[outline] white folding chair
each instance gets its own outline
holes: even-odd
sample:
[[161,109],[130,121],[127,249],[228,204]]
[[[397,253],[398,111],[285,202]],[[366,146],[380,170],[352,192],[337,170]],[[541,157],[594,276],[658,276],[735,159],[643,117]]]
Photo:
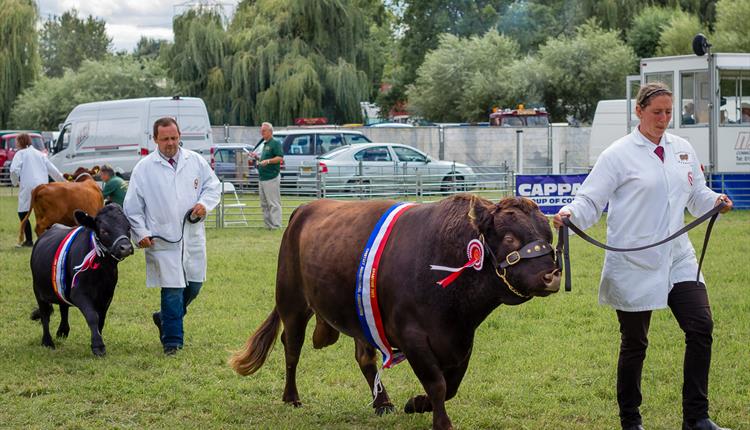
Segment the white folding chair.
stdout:
[[[236,191],[234,184],[230,182],[222,182],[223,202],[222,215],[224,227],[231,224],[239,224],[247,226],[248,225],[244,210],[247,204],[241,202]],[[239,209],[239,216],[228,216],[229,209]]]

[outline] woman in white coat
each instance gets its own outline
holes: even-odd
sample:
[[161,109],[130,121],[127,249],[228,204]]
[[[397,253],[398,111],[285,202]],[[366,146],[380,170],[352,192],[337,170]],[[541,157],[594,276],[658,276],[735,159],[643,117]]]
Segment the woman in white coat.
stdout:
[[[32,190],[39,185],[48,183],[48,176],[57,181],[65,181],[59,170],[49,161],[47,156],[33,147],[31,137],[26,133],[21,133],[16,138],[16,146],[18,150],[15,154],[10,167],[11,180],[14,185],[19,185],[18,200],[18,219],[23,220],[30,209]],[[25,241],[16,246],[33,246],[30,220],[24,227]]]
[[159,330],[159,334],[165,354],[172,355],[183,346],[183,318],[190,303],[198,294],[206,277],[206,245],[203,219],[208,211],[213,209],[220,201],[220,182],[208,164],[202,156],[192,151],[180,148],[180,134],[178,125],[173,118],[161,118],[154,123],[153,134],[158,149],[140,161],[133,170],[124,202],[124,210],[131,224],[133,234],[140,247],[145,248],[147,287],[161,287],[161,302],[160,311],[153,314],[153,319]]
[[[662,83],[650,83],[641,87],[637,97],[636,111],[641,123],[632,133],[616,141],[602,153],[572,203],[562,208],[552,221],[556,227],[562,226],[562,217],[568,217],[578,227],[585,229],[596,223],[608,202],[607,241],[610,246],[627,248],[650,244],[664,238],[683,227],[685,208],[698,217],[723,200],[727,205],[721,212],[730,211],[733,202],[726,196],[715,193],[706,186],[701,166],[693,148],[686,140],[666,132],[672,116],[673,100],[671,91]],[[617,396],[622,428],[629,430],[643,429],[639,409],[642,399],[640,387],[642,369],[648,343],[647,335],[652,310],[669,307],[685,334],[686,348],[684,363],[683,410],[683,430],[720,430],[708,415],[708,378],[710,363],[713,321],[703,276],[696,283],[697,260],[688,236],[684,234],[672,242],[642,251],[620,253],[607,251],[600,281],[599,302],[615,308],[620,326],[621,341],[617,373]]]

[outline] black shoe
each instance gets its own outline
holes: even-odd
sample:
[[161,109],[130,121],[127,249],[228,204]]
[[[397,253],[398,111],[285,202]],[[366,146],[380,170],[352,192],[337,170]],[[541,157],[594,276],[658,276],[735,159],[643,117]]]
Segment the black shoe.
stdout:
[[683,430],[730,430],[732,429],[720,427],[716,424],[709,418],[705,418],[695,422],[692,424],[690,424],[686,421],[683,422]]
[[152,316],[153,321],[156,326],[157,326],[159,333],[159,338],[161,341],[162,337],[162,324],[160,316],[160,312],[154,312]]
[[28,241],[24,241],[26,242],[19,243],[15,245],[16,248],[27,247],[33,247],[33,242]]
[[643,426],[641,425],[632,425],[634,426],[623,427],[623,430],[645,430]]
[[174,346],[165,346],[164,349],[164,354],[168,356],[171,356],[176,354],[178,350],[178,347]]

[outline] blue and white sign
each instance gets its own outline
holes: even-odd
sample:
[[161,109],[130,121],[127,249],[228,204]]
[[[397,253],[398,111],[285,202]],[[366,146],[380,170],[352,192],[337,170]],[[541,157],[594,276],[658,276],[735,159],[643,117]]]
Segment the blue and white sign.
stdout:
[[586,174],[580,174],[576,175],[516,175],[516,196],[526,197],[536,202],[542,212],[548,215],[553,215],[557,213],[561,207],[571,202],[580,186],[588,175]]

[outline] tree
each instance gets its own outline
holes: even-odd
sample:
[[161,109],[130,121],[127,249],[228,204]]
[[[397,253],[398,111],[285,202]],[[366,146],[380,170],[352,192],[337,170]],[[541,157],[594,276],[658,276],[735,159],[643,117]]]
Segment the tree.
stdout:
[[659,42],[659,47],[656,53],[660,56],[683,55],[692,54],[692,40],[695,34],[700,33],[707,33],[707,29],[702,26],[697,16],[689,13],[677,10],[673,13],[671,19],[663,30]]
[[607,31],[598,26],[595,21],[589,21],[579,27],[575,37],[562,37],[550,40],[540,48],[536,66],[530,69],[539,72],[538,85],[544,95],[545,104],[555,120],[565,119],[568,114],[584,120],[591,120],[598,100],[624,97],[624,78],[634,71],[637,63],[633,50],[619,39],[616,31]]
[[638,58],[650,58],[656,56],[660,38],[663,30],[670,22],[672,14],[676,13],[676,10],[656,6],[652,6],[644,9],[634,18],[633,23],[627,32],[627,39],[628,43],[634,51]]
[[110,52],[111,40],[106,33],[106,24],[103,20],[97,19],[90,15],[85,19],[79,18],[77,9],[72,9],[59,16],[50,17],[43,25],[41,32],[40,52],[42,60],[44,73],[50,77],[58,77],[62,76],[66,68],[77,70],[83,61],[87,59],[94,60],[101,60]]
[[139,40],[136,47],[133,52],[133,56],[138,59],[149,60],[155,60],[159,58],[161,46],[169,44],[166,40],[160,39],[149,38],[143,35]]
[[521,95],[527,87],[523,83],[519,85],[516,78],[522,78],[524,74],[514,77],[510,77],[511,66],[519,56],[517,43],[505,36],[500,35],[495,29],[481,37],[477,36],[463,39],[450,34],[441,35],[438,48],[428,53],[423,64],[419,69],[417,79],[408,92],[410,107],[413,111],[433,121],[447,122],[468,121],[486,121],[492,105],[507,105]]
[[748,22],[750,22],[750,1],[744,0],[720,0],[717,5],[716,34],[712,41],[715,47],[714,52],[750,52],[750,28],[748,28]]
[[35,28],[38,15],[37,14],[36,3],[30,0],[0,0],[0,72],[2,77],[0,81],[0,127],[7,128],[11,107],[19,94],[33,82],[39,71],[38,41]]
[[114,57],[99,61],[85,60],[77,71],[67,70],[64,76],[55,78],[42,77],[21,94],[11,113],[11,122],[14,127],[52,130],[56,130],[59,123],[63,122],[67,115],[77,104],[95,101],[171,95],[172,91],[165,78],[166,73],[156,61],[139,61],[127,55]]
[[580,8],[577,4],[566,1],[556,1],[542,0],[532,1],[516,0],[505,9],[501,14],[497,27],[499,32],[518,41],[522,53],[535,52],[541,44],[551,37],[554,38],[564,34],[572,35],[577,24],[583,19]]

